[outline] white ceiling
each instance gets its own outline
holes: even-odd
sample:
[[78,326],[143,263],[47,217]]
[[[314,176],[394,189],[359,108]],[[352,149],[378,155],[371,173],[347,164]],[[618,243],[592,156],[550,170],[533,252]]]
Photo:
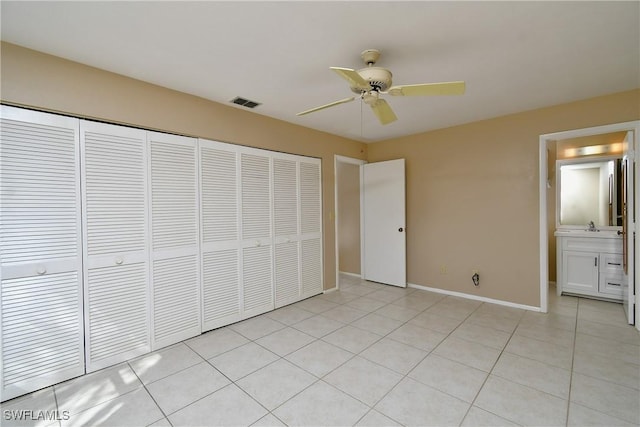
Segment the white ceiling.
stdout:
[[[640,2],[401,2],[397,1],[301,2],[91,2],[16,2],[1,0],[1,37],[5,41],[223,103],[238,95],[261,103],[255,113],[358,140],[372,142],[640,87]],[[380,126],[367,106],[356,101],[297,118],[296,112],[351,96],[347,83],[329,69],[330,65],[361,69],[360,51],[371,47],[383,52],[377,65],[391,69],[395,85],[461,80],[468,84],[465,96],[386,98],[400,119],[390,125]]]

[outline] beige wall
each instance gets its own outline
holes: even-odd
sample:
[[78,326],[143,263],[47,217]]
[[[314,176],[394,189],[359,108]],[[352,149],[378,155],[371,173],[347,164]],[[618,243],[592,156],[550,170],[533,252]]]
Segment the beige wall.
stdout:
[[339,271],[356,274],[361,274],[360,227],[360,165],[342,162],[337,163],[336,173],[338,184],[338,207],[337,211],[338,225],[338,245],[339,257],[338,264]]
[[[409,282],[534,306],[539,305],[538,234],[538,135],[547,133],[640,119],[640,90],[632,91],[503,117],[368,145],[302,127],[12,45],[1,43],[1,102],[147,128],[323,158],[324,288],[335,287],[334,172],[334,154],[373,161],[406,157],[407,177],[407,249]],[[471,269],[480,270],[480,288],[474,288],[471,281]]]
[[[561,131],[635,120],[640,118],[640,89],[627,92],[531,111],[376,143],[368,146],[368,161],[372,162],[405,157],[406,161],[407,181],[407,274],[410,283],[466,293],[533,306],[539,306],[539,176],[538,171],[539,135]],[[479,270],[480,286],[476,289],[471,280],[472,270]]]
[[324,257],[324,284],[326,290],[335,286],[334,177],[334,154],[361,159],[366,158],[366,145],[358,142],[302,127],[140,81],[2,42],[1,47],[1,74],[0,78],[1,102],[6,103],[140,127],[285,152],[322,158],[323,195]]

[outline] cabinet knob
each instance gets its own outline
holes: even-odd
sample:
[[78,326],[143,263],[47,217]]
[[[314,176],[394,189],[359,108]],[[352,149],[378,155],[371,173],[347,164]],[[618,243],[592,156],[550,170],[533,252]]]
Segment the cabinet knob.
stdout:
[[39,266],[36,271],[37,274],[40,275],[44,275],[46,272],[46,268],[43,266]]
[[261,246],[261,242],[258,240],[256,240],[255,243],[255,247],[259,247]]
[[117,259],[116,257],[115,264],[119,265],[123,264],[123,259],[119,257]]

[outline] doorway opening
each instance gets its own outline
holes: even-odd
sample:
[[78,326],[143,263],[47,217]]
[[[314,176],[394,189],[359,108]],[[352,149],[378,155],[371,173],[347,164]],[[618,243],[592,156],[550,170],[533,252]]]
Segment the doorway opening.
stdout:
[[[540,275],[540,311],[548,312],[548,297],[550,278],[550,272],[555,273],[555,256],[550,249],[549,241],[553,236],[551,222],[555,226],[556,201],[555,196],[555,179],[556,143],[557,141],[588,137],[619,132],[633,132],[633,138],[628,149],[629,154],[633,157],[633,153],[638,151],[638,138],[640,130],[640,121],[622,123],[541,135],[539,141],[539,195],[540,201],[539,205]],[[636,285],[635,300],[635,310],[636,328],[640,330],[640,293],[638,289],[640,273],[636,267],[634,275]],[[634,197],[637,202],[640,192],[637,174],[634,179]],[[638,259],[640,253],[638,240],[634,247],[635,264],[639,266]],[[636,218],[640,218],[639,202],[634,206]],[[628,229],[631,236],[637,231],[637,223]]]
[[367,161],[336,155],[334,161],[335,183],[335,237],[336,269],[336,287],[339,288],[341,274],[362,278],[362,273],[362,216],[361,208],[362,202],[361,179],[361,166]]

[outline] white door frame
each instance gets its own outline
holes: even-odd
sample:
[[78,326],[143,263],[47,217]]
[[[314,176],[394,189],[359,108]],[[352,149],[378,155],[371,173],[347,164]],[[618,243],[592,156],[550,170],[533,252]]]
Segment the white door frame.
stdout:
[[[539,229],[540,251],[540,311],[546,313],[548,309],[548,249],[547,214],[547,189],[548,171],[547,148],[550,141],[624,131],[634,131],[634,138],[632,150],[637,153],[640,146],[639,138],[640,130],[640,120],[620,123],[540,135],[539,140]],[[635,308],[636,328],[640,331],[640,294],[637,290],[640,279],[640,268],[636,268],[635,272],[636,294]],[[640,197],[640,190],[639,177],[636,175],[635,189],[636,203],[635,208],[636,218],[640,218]],[[635,249],[636,261],[640,253],[640,239],[638,239]],[[637,233],[637,223],[634,229]]]
[[[346,163],[360,166],[367,163],[365,160],[357,159],[339,155],[334,155],[334,214],[335,248],[336,289],[339,289],[339,278],[340,274],[339,255],[339,238],[338,193],[339,183],[337,170],[338,168],[338,163]],[[360,227],[361,231],[360,235],[361,257],[361,268],[360,277],[362,277],[363,271],[363,264],[362,254],[364,253],[363,246],[362,232],[363,226],[363,213],[361,208],[360,211]],[[363,206],[362,175],[362,169],[360,172],[360,206]]]

